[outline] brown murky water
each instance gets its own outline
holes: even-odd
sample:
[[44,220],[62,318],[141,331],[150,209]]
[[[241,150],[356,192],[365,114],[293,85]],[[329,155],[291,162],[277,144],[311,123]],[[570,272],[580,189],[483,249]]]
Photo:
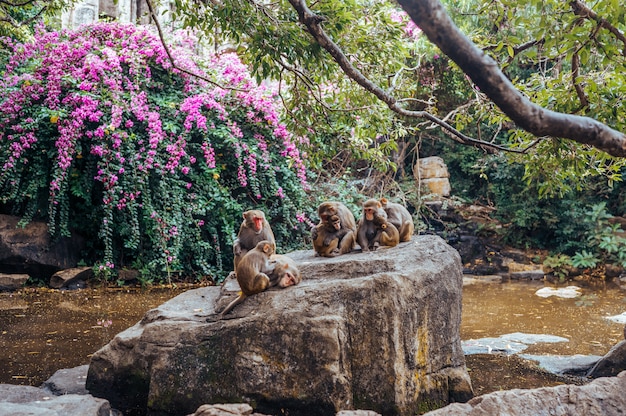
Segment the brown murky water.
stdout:
[[527,354],[584,355],[604,355],[612,347],[624,338],[624,325],[610,321],[604,317],[618,315],[626,311],[626,290],[622,290],[616,285],[596,285],[592,287],[584,287],[580,284],[569,283],[581,287],[582,296],[572,299],[552,297],[543,298],[534,294],[537,290],[546,286],[557,287],[541,282],[512,282],[508,283],[481,283],[464,286],[461,337],[464,340],[492,337],[518,332],[537,334],[555,335],[569,339],[569,342],[537,344],[531,346],[523,352]]
[[[144,292],[138,289],[85,289],[74,291],[61,291],[41,289],[28,289],[15,293],[0,293],[0,383],[6,383],[39,386],[57,370],[89,363],[90,356],[118,333],[139,321],[144,313],[190,287],[152,289]],[[623,337],[623,325],[606,320],[603,316],[616,315],[626,311],[626,292],[614,287],[600,287],[583,289],[583,296],[577,299],[541,298],[534,294],[544,283],[501,283],[468,285],[464,287],[463,316],[461,336],[464,340],[496,336],[516,332],[556,335],[570,339],[568,343],[536,344],[524,352],[531,354],[588,354],[603,355]]]
[[116,334],[133,325],[149,310],[182,292],[184,288],[157,288],[146,291],[138,289],[84,289],[72,291],[62,291],[37,288],[13,293],[0,293],[0,383],[39,386],[59,369],[70,368],[89,363],[90,356],[113,338]]

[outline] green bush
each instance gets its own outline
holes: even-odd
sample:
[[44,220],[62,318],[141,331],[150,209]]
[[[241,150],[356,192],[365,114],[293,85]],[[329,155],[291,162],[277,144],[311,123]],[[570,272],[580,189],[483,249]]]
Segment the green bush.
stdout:
[[[98,263],[103,276],[112,276],[118,268],[129,265],[161,279],[172,274],[219,277],[232,268],[232,243],[245,209],[264,209],[274,230],[279,251],[301,246],[307,227],[303,224],[306,183],[305,167],[296,145],[298,141],[281,123],[271,89],[255,84],[235,54],[208,57],[202,67],[192,60],[193,38],[182,32],[172,36],[173,55],[180,70],[173,68],[158,37],[145,29],[120,24],[95,24],[76,31],[37,33],[32,43],[19,44],[4,40],[12,55],[2,70],[0,109],[0,210],[23,217],[23,224],[37,217],[47,220],[51,234],[62,237],[75,229],[93,243],[88,258]],[[187,72],[204,74],[204,79],[190,76]]]

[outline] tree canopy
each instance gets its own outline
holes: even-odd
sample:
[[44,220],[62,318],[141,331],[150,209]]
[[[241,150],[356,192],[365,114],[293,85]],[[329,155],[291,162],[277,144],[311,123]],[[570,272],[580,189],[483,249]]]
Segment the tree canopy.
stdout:
[[[401,0],[399,9],[395,3],[363,0],[307,2],[303,0],[293,0],[269,3],[244,0],[226,0],[211,2],[178,0],[176,17],[186,24],[212,36],[216,44],[231,41],[260,78],[275,77],[285,86],[282,94],[296,126],[315,129],[316,137],[312,142],[323,148],[328,137],[336,137],[368,156],[383,155],[395,148],[395,139],[408,135],[420,135],[437,125],[445,131],[446,136],[463,143],[499,150],[518,152],[530,167],[526,174],[545,180],[570,179],[579,180],[589,174],[604,174],[611,180],[619,180],[626,150],[624,93],[626,52],[624,11],[617,0],[599,0],[591,7],[578,0],[565,2],[549,0],[527,2],[470,0],[447,2],[448,10],[438,0]],[[467,73],[464,98],[455,108],[437,101],[436,88],[423,69],[442,52],[454,62],[448,70]],[[492,137],[479,137],[475,125],[490,125],[497,134]],[[412,22],[420,29],[411,29]]]

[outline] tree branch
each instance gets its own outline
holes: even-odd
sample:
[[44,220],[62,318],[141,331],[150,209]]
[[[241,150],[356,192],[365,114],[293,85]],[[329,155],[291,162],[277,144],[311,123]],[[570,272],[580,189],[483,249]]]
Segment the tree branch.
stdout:
[[589,102],[583,88],[580,84],[577,79],[579,75],[579,67],[580,61],[579,56],[576,51],[572,56],[572,82],[575,90],[580,101],[580,108],[583,109],[589,107]]
[[468,145],[472,145],[483,148],[486,147],[509,152],[524,153],[528,149],[511,149],[500,146],[484,141],[474,139],[462,133],[444,121],[425,111],[411,111],[401,107],[396,99],[362,74],[359,70],[352,65],[341,49],[326,33],[320,25],[325,19],[311,11],[306,4],[305,0],[289,0],[289,2],[298,14],[299,20],[313,37],[333,58],[339,65],[345,74],[383,102],[393,111],[398,114],[406,117],[415,118],[424,118],[438,125],[449,132],[454,140],[460,143]]
[[[626,135],[607,126],[591,118],[560,113],[543,108],[533,103],[517,89],[502,72],[495,61],[474,45],[453,23],[439,0],[398,0],[403,9],[407,12],[415,24],[421,28],[424,34],[461,68],[486,95],[508,116],[521,128],[539,137],[550,136],[570,139],[596,148],[616,157],[626,157]],[[289,0],[293,4],[297,0]]]
[[157,30],[161,43],[163,46],[170,62],[173,68],[179,71],[202,80],[216,87],[226,90],[243,91],[247,90],[237,88],[224,86],[219,84],[205,76],[201,74],[190,71],[177,65],[165,40],[164,37],[161,26],[159,22],[155,7],[152,0],[146,0],[146,4],[148,5],[149,12]]
[[615,37],[621,41],[624,45],[622,54],[626,57],[626,36],[616,27],[612,25],[605,19],[600,16],[581,1],[579,0],[574,0],[569,3],[575,15],[580,16],[580,17],[593,20],[597,22],[599,26],[605,28],[615,35]]

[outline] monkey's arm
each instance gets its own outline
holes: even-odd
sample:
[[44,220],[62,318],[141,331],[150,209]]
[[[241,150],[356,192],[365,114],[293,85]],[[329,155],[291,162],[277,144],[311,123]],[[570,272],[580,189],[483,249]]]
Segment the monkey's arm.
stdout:
[[239,238],[236,238],[233,243],[233,254],[236,256],[241,255],[242,249],[241,247]]
[[361,225],[358,229],[357,234],[357,244],[362,247],[362,251],[366,252],[369,251],[369,244],[366,234],[366,227]]

